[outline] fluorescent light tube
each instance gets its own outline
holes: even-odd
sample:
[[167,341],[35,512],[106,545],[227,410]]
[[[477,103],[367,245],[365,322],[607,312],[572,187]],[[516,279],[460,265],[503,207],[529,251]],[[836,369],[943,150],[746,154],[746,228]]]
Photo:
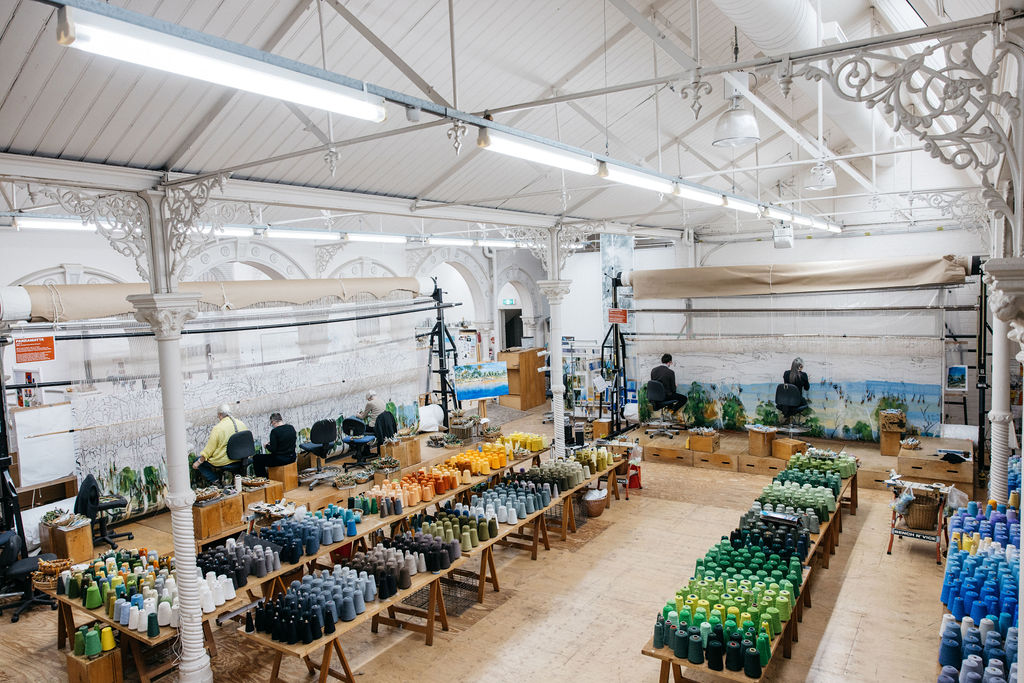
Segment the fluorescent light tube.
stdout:
[[792,221],[795,224],[807,227],[813,227],[813,219],[807,216],[799,214],[794,214]]
[[587,175],[596,175],[598,171],[598,162],[593,158],[555,148],[523,138],[480,127],[477,142],[478,147],[510,156]]
[[17,216],[14,220],[16,227],[20,229],[45,230],[56,230],[79,231],[95,232],[97,226],[93,223],[83,223],[80,219],[74,218],[65,218],[22,216]]
[[58,10],[58,43],[92,53],[232,88],[374,122],[382,122],[386,116],[383,98],[371,95],[363,91],[197,41],[83,10],[64,6]]
[[673,194],[676,183],[660,177],[600,161],[598,175],[601,177],[611,181],[624,184],[665,194]]
[[223,226],[217,231],[216,231],[219,236],[232,237],[251,237],[255,234],[253,228],[242,226]]
[[444,246],[459,246],[466,247],[473,246],[474,242],[472,239],[464,238],[432,237],[428,237],[427,241],[429,245]]
[[774,206],[766,206],[763,211],[763,215],[769,219],[778,220],[786,222],[792,222],[793,218],[793,213]]
[[694,201],[714,206],[724,206],[724,198],[722,194],[680,183],[676,187],[674,191],[677,196]]
[[281,229],[274,228],[269,228],[264,232],[266,238],[273,239],[319,240],[322,241],[337,241],[341,239],[341,235],[335,232],[311,230]]
[[828,223],[827,230],[831,233],[837,234],[842,233],[842,228],[840,225],[833,223]]
[[511,240],[491,239],[480,239],[476,241],[477,246],[483,247],[500,248],[514,248],[517,243]]
[[816,229],[825,231],[834,232],[833,227],[838,228],[839,226],[833,224],[823,219],[819,218],[812,218],[810,227]]
[[760,213],[761,209],[760,205],[752,201],[730,196],[726,196],[725,206],[728,208],[747,213],[754,214]]
[[381,243],[382,244],[405,244],[407,240],[406,236],[400,235],[377,233],[347,233],[347,240],[353,242]]

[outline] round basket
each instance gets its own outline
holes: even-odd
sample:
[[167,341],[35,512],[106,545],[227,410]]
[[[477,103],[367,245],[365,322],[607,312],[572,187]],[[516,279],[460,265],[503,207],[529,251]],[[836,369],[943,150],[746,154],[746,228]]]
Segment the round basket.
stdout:
[[904,517],[909,528],[920,530],[933,530],[937,524],[938,510],[940,503],[939,497],[934,494],[915,492],[914,501],[909,505]]
[[598,498],[600,499],[584,500],[586,507],[588,517],[593,518],[599,517],[604,511],[606,504],[606,498]]

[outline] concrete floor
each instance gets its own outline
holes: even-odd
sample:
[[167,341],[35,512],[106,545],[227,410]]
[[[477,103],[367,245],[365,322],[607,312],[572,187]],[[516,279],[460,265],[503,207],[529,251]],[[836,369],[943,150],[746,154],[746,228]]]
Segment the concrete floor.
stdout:
[[[433,647],[424,647],[421,636],[383,627],[378,635],[359,627],[341,641],[354,671],[366,681],[657,681],[658,662],[641,655],[659,608],[691,574],[696,559],[735,524],[738,517],[770,479],[756,475],[722,472],[658,463],[643,464],[644,490],[616,503],[566,542],[553,541],[551,552],[542,551],[536,562],[515,549],[495,549],[502,592],[488,592],[484,603],[451,620],[452,630],[435,638]],[[766,681],[928,681],[936,678],[937,633],[942,611],[938,598],[943,569],[934,563],[934,547],[918,541],[897,541],[892,556],[886,556],[890,493],[862,489],[858,516],[844,518],[844,530],[830,569],[820,571],[815,581],[813,608],[806,611],[792,659],[772,661]],[[0,682],[64,679],[64,657],[55,650],[56,612],[36,609],[15,625],[0,620]],[[214,662],[217,681],[268,680],[271,658],[237,635],[230,624],[216,633],[221,652]],[[137,544],[160,548],[169,537],[160,516],[135,524]],[[300,660],[285,660],[281,675],[291,681],[308,679]],[[533,414],[516,428],[542,428]]]

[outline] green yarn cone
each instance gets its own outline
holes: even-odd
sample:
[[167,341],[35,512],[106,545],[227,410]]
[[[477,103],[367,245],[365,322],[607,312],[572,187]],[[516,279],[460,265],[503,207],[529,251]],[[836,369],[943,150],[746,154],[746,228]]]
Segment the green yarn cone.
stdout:
[[86,609],[95,609],[103,605],[103,601],[101,595],[99,586],[93,582],[88,588],[86,593],[85,604]]
[[90,629],[85,635],[84,640],[84,655],[91,658],[98,656],[102,650],[99,632]]
[[76,656],[83,656],[85,653],[85,632],[80,628],[79,630],[75,631],[74,637],[73,652]]

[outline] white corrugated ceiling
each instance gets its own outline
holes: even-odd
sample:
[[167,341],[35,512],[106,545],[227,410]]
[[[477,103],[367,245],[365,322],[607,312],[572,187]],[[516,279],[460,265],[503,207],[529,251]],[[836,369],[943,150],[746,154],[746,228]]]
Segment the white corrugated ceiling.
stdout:
[[[63,48],[55,40],[55,9],[32,0],[0,0],[0,151],[139,168],[201,173],[314,147],[323,141],[283,103]],[[563,208],[562,173],[476,150],[472,128],[458,157],[441,126],[341,148],[337,173],[332,178],[321,153],[245,168],[234,177],[303,186],[548,213],[595,219],[623,216],[643,224],[674,226],[709,215],[675,200],[568,174]],[[567,92],[577,92],[681,70],[617,11],[597,0],[489,2],[455,1],[458,108],[480,111]],[[766,120],[761,119],[763,145],[736,153],[711,146],[715,112],[724,104],[717,79],[697,122],[687,101],[665,87],[659,92],[660,122],[657,126],[652,88],[499,115],[498,120],[552,138],[633,162],[687,176],[709,173],[700,182],[771,201],[777,198],[773,187],[794,177],[792,169],[732,174],[729,169],[795,157],[794,143]],[[322,62],[315,0],[115,0],[112,4],[317,66]],[[446,2],[339,0],[449,102],[453,102]],[[426,96],[342,17],[324,2],[327,69],[418,96]],[[701,61],[711,65],[731,61],[732,27],[710,2],[701,3]],[[681,46],[688,47],[690,4],[684,1],[633,2]],[[786,100],[771,81],[758,84],[759,94],[814,133],[814,104],[796,91]],[[344,140],[408,126],[401,108],[389,105],[389,119],[380,125],[334,116],[333,139]],[[315,110],[300,111],[323,135],[330,129],[325,113]],[[847,142],[840,126],[827,119],[830,146],[841,150]],[[740,36],[741,58],[754,57],[753,48]]]

